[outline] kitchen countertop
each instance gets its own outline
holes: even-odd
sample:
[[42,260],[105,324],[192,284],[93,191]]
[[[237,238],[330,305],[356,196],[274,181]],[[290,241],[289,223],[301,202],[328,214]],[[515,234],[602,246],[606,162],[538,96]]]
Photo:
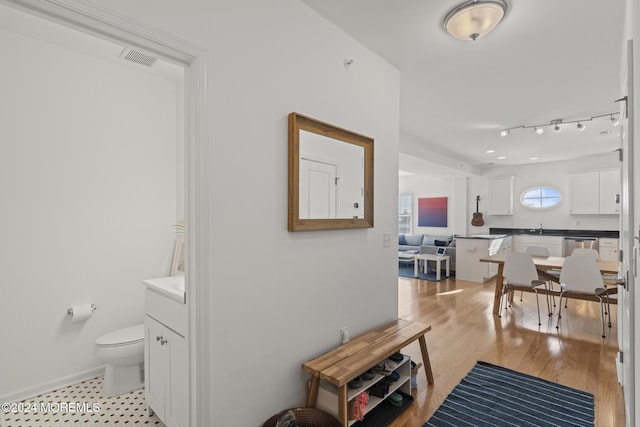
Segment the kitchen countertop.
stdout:
[[542,229],[542,233],[540,233],[538,228],[527,229],[521,228],[490,228],[490,234],[527,235],[555,236],[568,237],[587,237],[610,238],[619,238],[619,231],[615,230],[582,230],[560,229]]
[[491,233],[493,234],[477,234],[469,236],[456,236],[456,239],[480,239],[491,240],[496,239],[503,238],[508,236],[508,234],[497,234]]

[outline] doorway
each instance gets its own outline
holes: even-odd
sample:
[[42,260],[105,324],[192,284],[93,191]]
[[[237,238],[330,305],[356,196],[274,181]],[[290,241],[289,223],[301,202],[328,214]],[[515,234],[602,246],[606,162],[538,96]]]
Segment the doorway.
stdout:
[[[63,1],[54,0],[37,4],[26,1],[7,2],[3,0],[0,4],[9,6],[12,10],[21,9],[33,18],[35,15],[46,16],[45,21],[67,28],[82,28],[84,32],[91,33],[104,41],[115,39],[128,42],[129,46],[138,47],[144,51],[157,53],[157,56],[187,69],[189,84],[183,84],[181,91],[183,97],[188,100],[183,109],[181,120],[184,125],[185,144],[183,176],[182,185],[185,189],[184,218],[191,226],[187,228],[186,243],[187,297],[189,305],[189,318],[190,330],[195,330],[197,319],[196,279],[198,275],[195,250],[196,219],[198,210],[206,211],[207,208],[197,204],[198,195],[196,191],[189,191],[197,174],[197,160],[193,154],[196,150],[196,141],[202,140],[205,133],[201,118],[205,110],[205,101],[202,94],[206,75],[204,71],[205,55],[195,47],[161,37],[148,30],[143,31],[129,22],[125,23],[104,15],[104,11],[98,9],[94,10],[90,5],[70,5]],[[194,378],[199,355],[206,357],[207,350],[195,351],[198,341],[195,336],[190,345],[190,378]],[[125,275],[130,266],[119,270],[110,265],[87,275],[86,284],[110,272],[118,271]],[[81,267],[86,265],[74,256],[62,263],[67,266],[70,275],[78,275]],[[83,334],[83,329],[65,331],[61,338],[55,340],[54,347],[63,347],[69,340],[73,341],[73,333]],[[127,231],[119,229],[120,233],[113,233],[110,237],[124,247],[132,242],[126,239]],[[69,300],[75,298],[82,300],[89,298],[88,293],[71,291]],[[195,411],[193,400],[196,396],[197,382],[192,380],[190,394],[192,398],[191,411]],[[118,212],[112,215],[125,217],[130,209],[129,205],[125,203]],[[101,192],[95,192],[95,211],[100,213]],[[130,154],[127,150],[136,150],[136,146],[128,146],[122,152],[122,158],[128,159]],[[90,186],[90,180],[80,179],[71,176],[69,180]],[[171,213],[171,221],[167,226],[168,231],[175,222],[178,209]],[[76,157],[86,147],[81,143],[77,143],[78,151],[71,154]],[[73,175],[65,168],[61,168],[55,172],[60,175]],[[98,133],[87,131],[87,138],[100,137]],[[169,245],[167,252],[168,264],[172,251],[172,245]],[[90,254],[98,246],[94,245],[83,252]],[[109,259],[108,255],[117,254],[118,250],[112,250],[102,258]],[[147,227],[145,221],[134,223],[138,227]],[[122,121],[114,120],[112,126],[122,126]],[[122,171],[115,167],[111,171],[115,176]],[[48,153],[41,150],[36,155],[47,157]],[[151,152],[147,158],[148,162],[152,161],[155,153]],[[199,329],[205,336],[207,326],[203,325]],[[57,200],[53,196],[51,206],[55,209]],[[90,232],[101,228],[97,227],[85,227]],[[47,179],[41,179],[36,184],[47,184]],[[80,127],[85,122],[78,120],[76,124]],[[33,362],[34,354],[31,357],[25,363]],[[46,316],[42,313],[38,313],[41,320]],[[51,144],[51,150],[55,152],[55,144]],[[173,186],[178,185],[174,175]],[[64,236],[64,227],[58,231]],[[6,315],[11,317],[12,311],[7,311]],[[47,96],[47,93],[41,93],[37,96]],[[108,222],[108,218],[97,225]],[[47,271],[46,267],[42,267],[40,271]],[[160,38],[165,44],[159,44]],[[71,227],[78,225],[71,223]]]

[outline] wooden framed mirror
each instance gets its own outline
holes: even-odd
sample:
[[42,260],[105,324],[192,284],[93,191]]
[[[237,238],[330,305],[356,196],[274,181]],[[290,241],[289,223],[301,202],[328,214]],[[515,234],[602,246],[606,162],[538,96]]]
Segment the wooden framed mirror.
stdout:
[[294,112],[289,114],[288,124],[289,140],[289,166],[288,231],[307,231],[341,229],[372,228],[374,215],[373,202],[373,139]]

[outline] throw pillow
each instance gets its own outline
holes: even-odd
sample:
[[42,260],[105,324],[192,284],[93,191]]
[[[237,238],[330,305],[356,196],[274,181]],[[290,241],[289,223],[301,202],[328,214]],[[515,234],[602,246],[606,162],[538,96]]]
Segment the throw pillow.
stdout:
[[406,244],[412,246],[420,246],[422,243],[423,237],[420,233],[416,235],[405,235]]
[[448,246],[449,241],[437,240],[434,241],[435,245],[436,246]]
[[405,236],[404,234],[400,234],[399,237],[399,245],[407,245],[406,241]]

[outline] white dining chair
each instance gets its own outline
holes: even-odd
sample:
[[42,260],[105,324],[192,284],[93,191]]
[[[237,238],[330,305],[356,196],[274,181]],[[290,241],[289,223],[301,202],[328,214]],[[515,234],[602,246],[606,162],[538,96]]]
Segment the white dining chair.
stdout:
[[[600,258],[599,253],[596,249],[586,248],[575,248],[573,252],[572,251],[572,256],[587,256],[592,258],[599,262]],[[608,289],[606,281],[611,281],[617,279],[617,274],[602,274],[603,280],[605,280],[604,285],[605,290]],[[605,293],[604,299],[605,297],[606,310],[604,313],[609,316],[609,327],[611,327],[610,316],[610,309],[609,294]],[[566,299],[565,301],[565,309],[567,306]]]
[[605,337],[604,311],[603,296],[606,291],[601,273],[595,259],[590,256],[572,256],[566,257],[561,271],[560,280],[561,284],[560,301],[556,329],[559,329],[559,325],[561,317],[562,302],[562,298],[572,294],[581,295],[588,295],[596,297],[600,304],[600,314],[602,326],[602,337]]
[[[530,254],[515,252],[509,252],[506,257],[503,269],[503,284],[499,310],[499,315],[501,318],[503,299],[508,298],[507,294],[511,291],[516,290],[524,290],[533,291],[536,295],[536,300],[539,325],[541,325],[538,292],[538,286],[547,286],[547,282],[539,279],[537,270]],[[549,314],[551,316],[551,310],[547,299]]]
[[[534,257],[549,257],[550,255],[549,248],[545,247],[530,246],[526,248],[526,253]],[[550,269],[545,272],[558,278],[560,274],[560,269]],[[548,280],[548,289],[553,291],[553,281]],[[556,307],[555,296],[551,295],[551,299],[554,307]],[[522,291],[521,293],[521,302],[522,300]],[[547,299],[549,296],[547,293]]]
[[598,250],[587,248],[575,248],[572,253],[571,256],[586,256],[592,258],[597,261],[601,260],[600,259]]

